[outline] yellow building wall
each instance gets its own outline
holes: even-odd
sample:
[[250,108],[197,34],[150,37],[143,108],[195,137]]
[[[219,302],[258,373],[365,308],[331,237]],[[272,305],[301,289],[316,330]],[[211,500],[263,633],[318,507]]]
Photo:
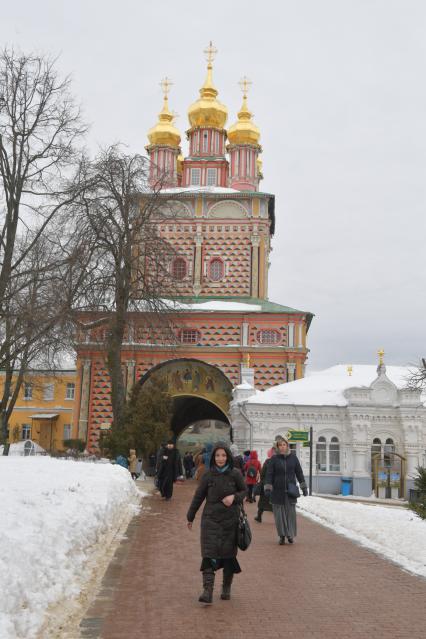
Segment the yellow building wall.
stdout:
[[[64,449],[64,425],[71,425],[70,438],[77,438],[77,426],[73,423],[74,401],[76,394],[77,377],[76,371],[51,372],[47,371],[37,371],[27,374],[26,383],[32,386],[32,399],[25,399],[25,384],[22,385],[17,401],[9,421],[9,442],[12,443],[30,438],[48,451],[59,451]],[[30,417],[36,414],[50,414],[59,415],[55,420],[35,419]],[[53,385],[53,399],[44,399],[45,385]],[[67,384],[74,384],[74,398],[67,398]],[[26,424],[31,426],[30,437],[22,437],[23,428]],[[4,372],[0,377],[0,392],[2,392],[4,383]]]

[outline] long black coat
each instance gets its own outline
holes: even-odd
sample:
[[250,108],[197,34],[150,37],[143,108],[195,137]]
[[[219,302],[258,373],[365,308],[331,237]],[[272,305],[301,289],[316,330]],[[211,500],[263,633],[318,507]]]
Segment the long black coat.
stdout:
[[[201,519],[201,554],[203,558],[218,559],[234,558],[237,554],[237,527],[239,516],[239,509],[246,494],[246,487],[240,471],[232,468],[221,473],[214,468],[204,474],[196,491],[187,514],[187,520],[192,523],[196,514],[205,499],[206,500]],[[231,494],[235,495],[234,502],[229,508],[222,503],[223,498]]]
[[266,459],[262,467],[260,475],[260,490],[258,504],[258,510],[267,511],[272,511],[272,507],[271,505],[269,496],[265,495],[264,488],[265,481],[268,464],[270,463],[270,458]]
[[[272,504],[283,505],[285,502],[285,497],[289,483],[296,483],[296,477],[302,489],[306,487],[304,475],[298,458],[293,452],[287,455],[277,454],[270,459],[267,467],[265,483],[265,491],[272,490],[270,498]],[[289,501],[296,501],[294,498]]]

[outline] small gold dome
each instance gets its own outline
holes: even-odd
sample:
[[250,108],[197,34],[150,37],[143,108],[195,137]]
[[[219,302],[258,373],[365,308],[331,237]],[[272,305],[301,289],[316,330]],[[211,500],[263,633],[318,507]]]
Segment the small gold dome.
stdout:
[[252,114],[249,110],[247,104],[247,96],[244,94],[242,106],[238,114],[238,121],[229,128],[228,134],[229,143],[238,145],[243,144],[247,144],[259,146],[260,132],[259,128],[254,123],[252,120]]
[[220,129],[224,128],[227,119],[228,113],[227,107],[217,100],[218,90],[213,86],[212,75],[212,55],[208,55],[207,76],[203,86],[200,90],[200,98],[189,107],[188,112],[188,116],[191,127],[212,127]]
[[157,124],[148,131],[148,137],[150,145],[163,145],[178,148],[180,144],[181,138],[179,131],[173,124],[174,116],[169,110],[168,103],[168,98],[165,94],[164,99],[163,108],[159,115]]

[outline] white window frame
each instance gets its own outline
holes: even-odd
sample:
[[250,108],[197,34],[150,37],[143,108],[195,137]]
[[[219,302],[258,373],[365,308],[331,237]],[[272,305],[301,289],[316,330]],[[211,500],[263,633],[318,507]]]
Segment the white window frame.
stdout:
[[33,398],[33,391],[32,384],[28,383],[25,383],[24,386],[24,400],[32,400]]
[[217,186],[217,170],[218,169],[209,167],[208,169],[207,167],[207,180],[206,182],[207,186]]
[[43,400],[46,401],[53,401],[54,399],[54,383],[48,383],[43,385]]
[[[327,472],[327,440],[325,436],[321,436],[317,438],[316,445],[315,460],[317,471],[320,472]],[[318,454],[321,453],[321,455]]]
[[[330,440],[328,447],[328,467],[330,472],[340,472],[341,468],[341,457],[340,442],[338,437],[332,436]],[[336,458],[338,461],[338,463],[332,463],[332,453],[336,454]]]
[[[30,439],[31,439],[31,424],[22,424],[21,431],[21,440],[24,441]],[[25,432],[25,436],[24,434]]]
[[207,153],[209,149],[209,136],[208,131],[203,131],[202,144],[202,151],[203,153]]
[[68,382],[66,386],[66,394],[65,399],[68,400],[74,400],[75,398],[75,383]]
[[200,186],[201,184],[201,168],[191,168],[191,185],[196,186]]
[[[72,424],[64,424],[63,427],[63,440],[67,440],[72,438]],[[66,436],[66,432],[68,429],[68,436]]]

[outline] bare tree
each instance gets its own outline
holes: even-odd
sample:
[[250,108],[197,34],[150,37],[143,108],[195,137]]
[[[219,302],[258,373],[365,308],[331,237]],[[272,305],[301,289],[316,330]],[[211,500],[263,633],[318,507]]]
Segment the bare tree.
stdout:
[[[103,151],[93,162],[85,161],[82,166],[80,188],[82,183],[86,184],[74,206],[79,245],[91,256],[85,267],[87,278],[80,290],[80,296],[72,311],[73,318],[81,330],[86,331],[97,329],[106,350],[111,386],[111,401],[115,428],[121,428],[126,398],[121,365],[121,349],[131,316],[137,311],[140,320],[145,319],[146,323],[160,323],[170,310],[169,304],[166,300],[175,294],[175,284],[170,272],[170,262],[176,251],[159,233],[159,224],[162,218],[174,216],[166,198],[161,196],[161,183],[154,190],[148,186],[149,164],[148,160],[139,155],[127,155],[116,145]],[[84,321],[82,311],[91,311]]]
[[[35,357],[40,356],[40,346],[54,340],[59,300],[51,294],[54,289],[52,275],[57,268],[61,269],[69,260],[48,245],[48,237],[55,217],[77,197],[72,172],[78,161],[77,143],[85,132],[78,108],[70,96],[70,78],[61,79],[55,69],[55,62],[42,56],[21,54],[5,49],[0,54],[0,340],[0,366],[5,372],[4,392],[0,402],[3,437],[7,430],[7,421],[16,399],[25,371]],[[13,373],[17,376],[12,393],[11,388]]]
[[408,379],[408,387],[415,389],[422,389],[426,387],[426,358],[422,358],[417,368],[410,370],[410,375]]

